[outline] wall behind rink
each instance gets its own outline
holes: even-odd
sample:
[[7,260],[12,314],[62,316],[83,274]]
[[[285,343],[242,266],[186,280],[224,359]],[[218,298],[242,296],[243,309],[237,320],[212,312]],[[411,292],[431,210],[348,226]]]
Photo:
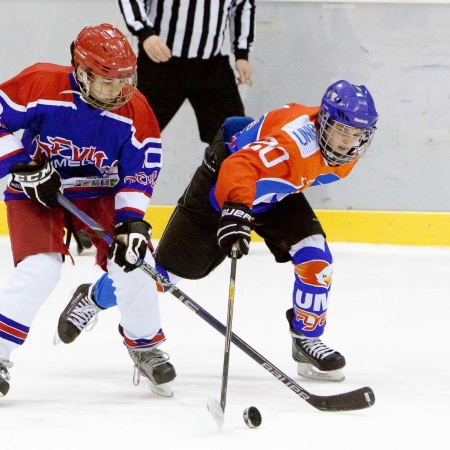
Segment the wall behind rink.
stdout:
[[[268,110],[293,101],[312,106],[318,104],[327,86],[338,79],[366,85],[374,96],[380,118],[373,145],[347,180],[307,190],[307,197],[315,208],[327,210],[361,210],[450,212],[450,202],[447,187],[450,169],[450,92],[447,81],[450,76],[450,5],[446,2],[337,2],[269,1],[257,0],[257,22],[255,46],[250,59],[254,70],[253,87],[243,86],[241,90],[248,115],[257,117]],[[41,61],[69,64],[69,45],[83,26],[109,22],[126,31],[116,0],[0,0],[0,82],[5,81],[29,65]],[[185,104],[174,120],[163,133],[164,167],[153,198],[153,204],[174,205],[201,159],[205,145],[199,141],[196,122],[189,105]]]

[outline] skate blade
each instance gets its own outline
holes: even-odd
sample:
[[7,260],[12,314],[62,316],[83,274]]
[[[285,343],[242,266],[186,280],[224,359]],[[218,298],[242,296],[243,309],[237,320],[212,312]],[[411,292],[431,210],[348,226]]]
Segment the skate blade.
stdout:
[[223,428],[224,418],[224,413],[218,401],[214,399],[210,398],[208,398],[207,404],[207,408],[210,413],[218,425],[221,430]]
[[157,385],[154,385],[149,379],[148,381],[149,387],[152,392],[160,396],[167,397],[173,397],[174,393],[172,389],[171,388],[170,383],[166,383]]
[[53,344],[56,345],[60,344],[62,341],[59,336],[58,331],[56,331],[54,336],[53,339]]
[[298,363],[297,370],[298,375],[306,379],[318,381],[337,382],[341,382],[345,380],[345,376],[343,370],[339,369],[332,371],[321,371],[312,365],[308,363]]

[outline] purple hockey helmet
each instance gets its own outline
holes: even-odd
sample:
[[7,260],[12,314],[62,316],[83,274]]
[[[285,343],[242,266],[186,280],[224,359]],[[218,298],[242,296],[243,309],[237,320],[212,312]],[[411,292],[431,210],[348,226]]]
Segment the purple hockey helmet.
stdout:
[[319,142],[322,154],[330,165],[341,165],[357,159],[366,152],[372,140],[378,116],[373,99],[366,87],[362,85],[353,85],[343,79],[329,86],[322,99],[319,115]]

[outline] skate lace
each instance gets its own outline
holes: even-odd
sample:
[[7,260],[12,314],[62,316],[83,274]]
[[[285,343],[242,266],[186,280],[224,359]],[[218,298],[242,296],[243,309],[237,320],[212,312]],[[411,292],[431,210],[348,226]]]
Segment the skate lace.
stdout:
[[312,356],[319,359],[323,359],[332,354],[336,351],[327,346],[318,338],[312,338],[300,337],[303,349]]
[[85,330],[90,332],[94,327],[98,320],[98,315],[99,309],[88,296],[88,297],[82,299],[68,316],[68,320],[74,325],[81,331]]
[[170,358],[168,354],[158,349],[153,349],[146,351],[136,351],[129,349],[129,352],[131,357],[135,363],[134,368],[133,380],[133,384],[137,386],[140,382],[140,377],[141,373],[144,375],[150,373],[153,369],[159,365],[166,363]]

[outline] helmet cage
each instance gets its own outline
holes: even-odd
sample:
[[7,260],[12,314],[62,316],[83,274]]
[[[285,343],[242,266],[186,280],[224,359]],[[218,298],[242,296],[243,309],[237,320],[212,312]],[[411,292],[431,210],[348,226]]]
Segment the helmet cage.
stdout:
[[[137,74],[135,73],[128,77],[110,78],[95,74],[92,70],[79,66],[76,71],[75,76],[78,85],[83,98],[92,107],[107,111],[118,109],[131,99],[136,89],[137,81]],[[118,79],[120,90],[112,99],[108,94],[110,87],[110,83],[117,83]]]
[[[319,127],[318,138],[321,151],[324,157],[329,164],[333,166],[337,166],[351,162],[360,158],[368,149],[371,143],[376,127],[369,129],[351,126],[331,118],[330,114],[324,112],[324,108],[321,108],[318,119]],[[362,133],[357,142],[349,148],[347,144],[355,139],[355,129]],[[348,150],[344,150],[347,146]]]

